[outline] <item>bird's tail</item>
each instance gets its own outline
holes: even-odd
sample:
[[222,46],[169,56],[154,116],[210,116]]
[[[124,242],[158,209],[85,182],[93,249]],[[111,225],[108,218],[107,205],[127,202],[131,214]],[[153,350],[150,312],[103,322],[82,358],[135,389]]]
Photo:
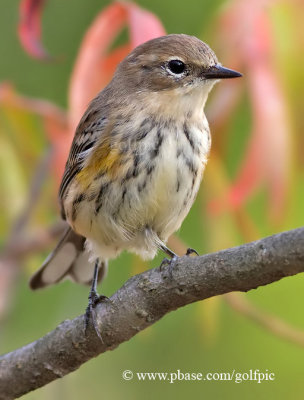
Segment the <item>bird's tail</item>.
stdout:
[[[29,284],[31,289],[33,290],[45,287],[56,283],[67,278],[78,283],[85,284],[91,284],[93,276],[94,267],[94,263],[89,261],[89,255],[84,246],[85,242],[85,238],[77,234],[70,228],[68,228],[53,252],[48,256],[41,267],[31,278]],[[99,272],[99,281],[106,275],[107,267],[107,263],[102,263]]]

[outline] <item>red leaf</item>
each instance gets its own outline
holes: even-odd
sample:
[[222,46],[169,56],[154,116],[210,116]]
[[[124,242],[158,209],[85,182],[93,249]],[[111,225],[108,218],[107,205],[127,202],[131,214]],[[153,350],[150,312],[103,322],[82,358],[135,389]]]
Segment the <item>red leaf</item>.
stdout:
[[[90,100],[108,83],[112,76],[118,63],[132,50],[132,48],[145,41],[161,35],[165,34],[164,29],[156,16],[132,3],[126,2],[114,2],[103,10],[96,18],[86,33],[80,48],[70,83],[69,100],[70,109],[69,116],[72,134],[81,116],[84,112]],[[131,39],[128,43],[120,48],[113,51],[109,54],[108,51],[111,44],[120,32],[124,25],[129,25]]]
[[89,102],[97,93],[103,87],[97,87],[100,82],[100,77],[107,72],[99,69],[101,62],[105,56],[108,48],[123,26],[126,19],[126,13],[125,9],[121,3],[114,3],[109,6],[100,13],[95,19],[90,27],[87,31],[80,47],[70,82],[69,99],[69,119],[72,132],[73,132],[81,116],[84,112]]
[[[226,43],[226,47],[235,50],[230,54],[231,62],[235,59],[242,65],[238,68],[244,72],[244,77],[248,80],[253,119],[253,125],[252,132],[244,158],[241,164],[238,176],[231,188],[228,195],[228,204],[234,208],[239,208],[257,188],[266,184],[270,195],[269,209],[272,216],[279,217],[286,198],[288,181],[288,174],[290,162],[290,128],[287,113],[287,106],[274,60],[274,50],[276,46],[274,39],[270,18],[266,6],[272,1],[262,0],[253,1],[247,0],[236,0],[221,21],[222,40]],[[222,199],[222,203],[227,205],[227,199]]]
[[152,13],[139,7],[133,3],[124,3],[125,8],[128,12],[128,22],[130,30],[130,35],[132,47],[133,48],[144,42],[152,39],[166,34],[165,30],[159,19]]
[[28,54],[35,58],[43,60],[48,60],[51,58],[42,45],[40,41],[41,35],[41,15],[45,0],[21,0],[19,10],[19,16],[20,16],[18,28],[18,32],[19,38],[23,47]]
[[103,74],[99,74],[98,78],[99,78],[100,81],[96,84],[96,87],[100,87],[101,88],[105,86],[108,84],[112,77],[115,71],[117,66],[126,56],[131,50],[130,44],[128,43],[114,50],[110,53],[111,54],[104,56],[106,57],[101,60],[100,61],[99,70],[104,72]]

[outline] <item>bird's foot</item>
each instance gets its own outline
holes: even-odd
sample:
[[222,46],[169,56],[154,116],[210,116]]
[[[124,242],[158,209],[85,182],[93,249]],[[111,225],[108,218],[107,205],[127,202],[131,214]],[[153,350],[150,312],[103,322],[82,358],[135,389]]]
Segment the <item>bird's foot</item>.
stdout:
[[96,319],[96,315],[95,308],[97,304],[101,302],[110,299],[106,296],[102,295],[98,295],[98,294],[95,290],[91,290],[88,298],[89,300],[88,305],[86,309],[85,316],[85,334],[87,334],[88,326],[89,326],[90,318],[92,319],[92,323],[94,328],[97,335],[103,344],[103,340],[100,334],[97,323]]
[[[173,270],[176,265],[177,261],[179,257],[173,253],[174,254],[170,259],[168,258],[164,258],[161,263],[159,267],[160,271],[162,272],[164,268],[164,267],[169,266],[168,271],[170,277],[172,277]],[[185,256],[190,256],[193,254],[199,256],[199,254],[195,249],[189,248],[188,248],[186,253]]]
[[169,276],[172,277],[173,270],[176,265],[177,261],[179,257],[175,255],[170,259],[166,258],[165,257],[162,261],[159,268],[161,272],[162,272],[165,266],[166,266],[170,267],[168,269]]
[[184,255],[189,256],[192,254],[196,254],[195,255],[199,256],[199,254],[195,249],[189,248],[188,247],[186,254]]

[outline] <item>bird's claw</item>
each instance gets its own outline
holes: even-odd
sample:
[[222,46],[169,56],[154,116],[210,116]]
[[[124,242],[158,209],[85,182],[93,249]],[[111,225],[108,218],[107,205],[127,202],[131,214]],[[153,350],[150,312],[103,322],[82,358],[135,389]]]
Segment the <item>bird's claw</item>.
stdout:
[[199,254],[196,250],[192,248],[188,248],[186,254],[184,255],[189,256],[192,254],[197,254],[195,255],[199,256]]
[[167,259],[169,258],[164,258],[161,263],[159,267],[160,271],[163,271],[164,267],[168,265],[169,265],[171,260]]
[[174,268],[178,259],[178,256],[174,256],[170,259],[166,258],[165,257],[162,261],[159,268],[162,273],[164,267],[166,266],[170,267],[168,269],[168,274],[169,272],[170,277],[172,277],[173,271]]
[[88,298],[89,300],[88,306],[87,306],[85,314],[85,335],[87,335],[88,325],[89,327],[90,318],[92,318],[92,323],[96,333],[102,343],[104,343],[99,331],[96,319],[96,315],[95,308],[97,304],[105,300],[109,300],[110,299],[106,296],[102,295],[97,295],[99,294],[95,291],[91,291]]

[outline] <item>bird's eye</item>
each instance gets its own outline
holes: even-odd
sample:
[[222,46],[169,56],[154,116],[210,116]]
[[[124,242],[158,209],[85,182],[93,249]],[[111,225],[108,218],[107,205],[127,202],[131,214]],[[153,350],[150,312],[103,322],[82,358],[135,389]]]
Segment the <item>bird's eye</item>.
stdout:
[[170,60],[168,63],[168,68],[172,73],[177,74],[182,74],[184,72],[185,68],[185,64],[180,60]]

